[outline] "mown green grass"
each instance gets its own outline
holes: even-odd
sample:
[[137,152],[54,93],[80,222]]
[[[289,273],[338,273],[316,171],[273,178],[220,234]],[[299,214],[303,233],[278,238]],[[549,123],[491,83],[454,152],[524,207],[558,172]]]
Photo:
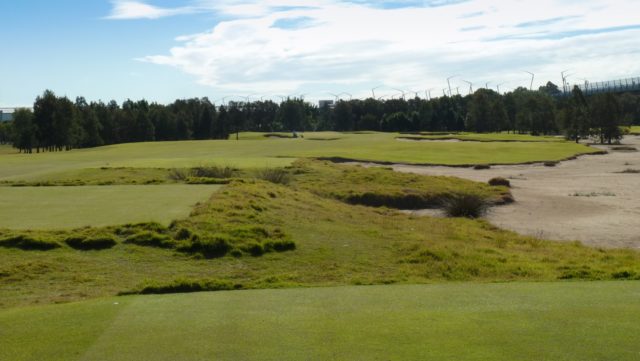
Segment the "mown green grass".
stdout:
[[0,228],[21,229],[65,229],[89,226],[97,227],[135,222],[144,222],[153,221],[168,224],[174,219],[186,217],[195,203],[206,200],[221,186],[211,185],[146,185],[144,186],[95,186],[73,187],[0,187]]
[[410,285],[398,286],[342,287],[277,290],[238,291],[179,295],[120,297],[71,304],[0,311],[0,359],[13,360],[212,360],[530,360],[637,360],[640,354],[637,336],[640,330],[640,282],[557,282],[542,283]]
[[640,126],[631,126],[629,129],[631,134],[640,135]]
[[280,167],[289,165],[298,157],[337,157],[369,161],[452,165],[471,164],[516,163],[549,160],[560,160],[577,154],[590,153],[597,150],[569,142],[477,142],[451,143],[398,141],[396,133],[369,133],[365,134],[322,132],[318,133],[306,133],[304,139],[257,139],[255,134],[250,134],[240,140],[164,142],[124,144],[54,153],[26,154],[0,154],[0,179],[9,181],[42,179],[51,174],[90,168],[112,167],[157,168],[191,167],[214,164],[242,168]]

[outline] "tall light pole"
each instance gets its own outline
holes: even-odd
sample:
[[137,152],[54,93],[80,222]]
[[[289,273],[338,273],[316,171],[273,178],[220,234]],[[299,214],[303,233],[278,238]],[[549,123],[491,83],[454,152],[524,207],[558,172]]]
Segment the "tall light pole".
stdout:
[[351,94],[347,92],[344,92],[339,94],[340,95],[344,95],[342,94],[347,95],[349,96],[349,100],[352,100],[353,97],[352,94]]
[[453,75],[447,78],[448,87],[449,95],[450,97],[451,95],[451,88],[450,81],[451,79],[459,76],[460,75]]
[[461,80],[464,82],[468,84],[469,84],[469,94],[472,94],[473,92],[473,87],[472,89],[473,84],[472,82],[464,80]]
[[486,82],[485,85],[485,89],[488,89],[488,84],[490,84],[490,82]]
[[405,97],[405,91],[400,89],[394,88],[390,88],[394,90],[400,91],[402,95],[402,98],[404,101]]
[[435,88],[430,88],[426,90],[425,91],[425,95],[426,95],[428,100],[431,100],[431,91]]
[[446,90],[448,89],[446,88],[441,89],[443,90],[443,96],[447,97],[445,96],[447,96]]
[[570,70],[565,70],[561,72],[561,76],[563,84],[563,93],[565,93],[567,92],[566,85],[566,78],[569,76],[564,74]]
[[496,86],[498,94],[500,94],[500,86],[501,86],[507,83],[508,82],[504,82],[502,83],[496,85]]
[[374,99],[376,99],[375,92],[375,90],[384,86],[385,85],[380,85],[378,86],[377,86],[371,89],[372,93],[373,100]]
[[525,70],[524,72],[530,74],[531,76],[530,91],[532,90],[532,87],[535,76],[535,74],[531,72]]

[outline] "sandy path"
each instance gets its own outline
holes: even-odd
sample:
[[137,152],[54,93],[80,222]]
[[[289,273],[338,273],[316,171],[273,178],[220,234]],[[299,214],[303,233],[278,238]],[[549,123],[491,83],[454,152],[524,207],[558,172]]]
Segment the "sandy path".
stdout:
[[[572,161],[565,161],[555,167],[547,167],[539,165],[495,166],[487,170],[475,170],[468,168],[434,167],[399,165],[393,167],[396,171],[432,175],[447,175],[485,182],[494,177],[499,176],[511,179],[512,192],[516,200],[514,204],[493,208],[487,218],[495,225],[520,233],[548,239],[567,240],[579,240],[588,245],[595,246],[624,248],[640,248],[640,174],[626,174],[618,173],[626,169],[640,169],[640,152],[627,152],[613,151],[607,146],[599,147],[611,152],[606,155],[584,156]],[[640,136],[629,136],[624,139],[623,144],[634,146],[640,150]],[[433,211],[426,210],[424,214],[433,215]]]

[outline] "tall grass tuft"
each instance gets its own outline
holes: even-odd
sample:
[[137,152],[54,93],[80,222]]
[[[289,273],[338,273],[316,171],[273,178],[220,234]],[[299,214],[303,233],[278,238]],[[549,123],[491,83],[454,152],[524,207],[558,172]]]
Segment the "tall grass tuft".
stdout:
[[234,176],[237,172],[233,167],[227,166],[199,166],[191,169],[190,175],[193,177],[210,178],[230,178]]
[[286,185],[291,181],[291,175],[286,169],[282,168],[266,168],[257,172],[257,178],[277,184],[281,184]]
[[450,196],[443,203],[445,214],[449,217],[455,217],[478,218],[484,216],[487,212],[490,204],[484,197],[474,194],[464,193]]

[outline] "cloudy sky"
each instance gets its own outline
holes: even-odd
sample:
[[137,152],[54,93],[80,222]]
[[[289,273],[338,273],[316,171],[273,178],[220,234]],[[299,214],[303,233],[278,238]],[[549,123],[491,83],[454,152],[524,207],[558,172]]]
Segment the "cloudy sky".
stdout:
[[227,96],[260,98],[302,94],[309,99],[333,98],[335,94],[358,97],[371,96],[373,87],[377,96],[391,96],[401,91],[416,92],[423,98],[430,88],[433,96],[442,95],[449,76],[453,92],[467,93],[470,86],[495,88],[500,84],[502,90],[529,85],[531,78],[528,72],[535,73],[534,88],[550,81],[561,84],[560,71],[568,70],[572,82],[597,81],[640,76],[640,0],[438,0],[412,1],[321,0],[317,1],[281,0],[252,1],[248,0],[147,0],[141,1],[109,0],[22,0],[0,2],[3,20],[0,36],[0,106],[27,105],[46,88],[71,97],[83,95],[90,99],[117,100],[146,98],[153,101],[168,102],[178,98],[207,96],[214,100]]

